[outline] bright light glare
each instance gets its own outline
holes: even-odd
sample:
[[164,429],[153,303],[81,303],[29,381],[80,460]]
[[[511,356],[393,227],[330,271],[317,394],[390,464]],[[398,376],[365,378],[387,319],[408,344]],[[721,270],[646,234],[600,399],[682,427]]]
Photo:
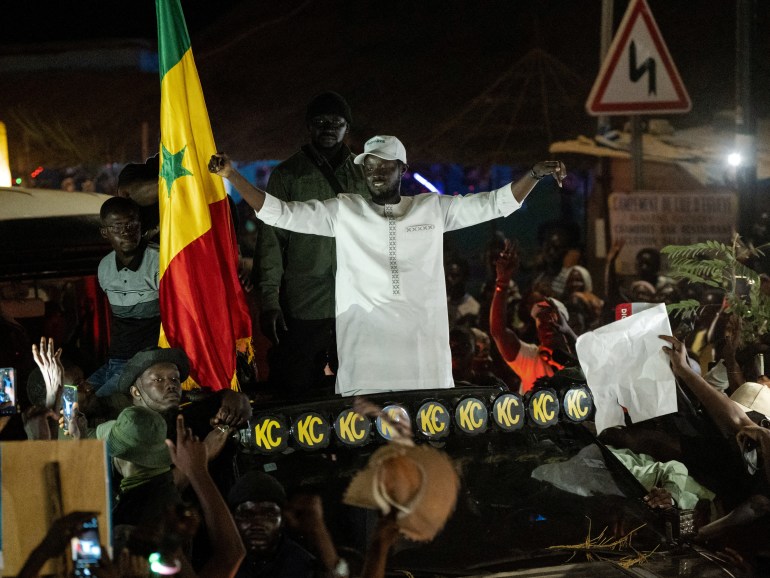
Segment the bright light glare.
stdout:
[[149,556],[148,561],[150,564],[150,570],[154,573],[164,576],[173,575],[177,574],[181,569],[181,563],[175,559],[172,564],[164,563],[161,556],[157,551]]
[[429,181],[420,174],[415,172],[413,175],[414,178],[429,190],[436,193],[440,193],[440,191]]
[[742,158],[740,154],[735,152],[728,154],[727,160],[730,166],[736,167],[740,166],[742,162]]

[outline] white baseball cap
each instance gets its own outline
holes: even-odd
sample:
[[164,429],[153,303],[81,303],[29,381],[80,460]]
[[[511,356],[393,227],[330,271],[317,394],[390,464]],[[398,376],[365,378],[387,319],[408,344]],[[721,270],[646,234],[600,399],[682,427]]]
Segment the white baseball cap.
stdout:
[[406,153],[405,148],[399,139],[393,136],[383,135],[379,135],[371,138],[365,143],[364,152],[356,156],[354,160],[354,164],[362,164],[366,155],[371,155],[376,156],[385,160],[399,160],[406,165]]
[[553,302],[557,309],[560,315],[567,321],[569,320],[569,316],[568,311],[565,305],[560,301],[554,298],[551,298],[547,300],[544,299],[539,301],[532,306],[530,314],[533,319],[535,319],[539,312],[543,309],[551,306],[549,302]]
[[764,415],[770,419],[770,388],[755,382],[744,382],[729,398],[735,402],[745,411],[754,411]]

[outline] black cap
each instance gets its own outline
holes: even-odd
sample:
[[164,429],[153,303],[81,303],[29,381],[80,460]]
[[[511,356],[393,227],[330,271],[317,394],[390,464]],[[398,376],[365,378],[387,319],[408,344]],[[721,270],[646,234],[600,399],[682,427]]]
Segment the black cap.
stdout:
[[335,92],[328,91],[315,96],[307,106],[306,122],[317,116],[327,114],[338,115],[345,119],[349,124],[352,123],[352,117],[351,110],[347,102],[342,96]]
[[228,494],[227,501],[231,509],[235,509],[240,504],[248,501],[257,502],[272,502],[283,508],[286,502],[286,494],[284,488],[276,479],[269,475],[257,470],[250,470],[236,481],[231,488]]

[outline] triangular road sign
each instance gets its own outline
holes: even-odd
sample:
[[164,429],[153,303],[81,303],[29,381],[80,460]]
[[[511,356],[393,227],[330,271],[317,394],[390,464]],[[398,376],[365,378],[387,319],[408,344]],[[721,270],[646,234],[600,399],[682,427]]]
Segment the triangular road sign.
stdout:
[[619,27],[586,103],[587,112],[592,115],[629,115],[651,113],[677,113],[690,111],[691,102],[650,10],[645,0],[632,0]]

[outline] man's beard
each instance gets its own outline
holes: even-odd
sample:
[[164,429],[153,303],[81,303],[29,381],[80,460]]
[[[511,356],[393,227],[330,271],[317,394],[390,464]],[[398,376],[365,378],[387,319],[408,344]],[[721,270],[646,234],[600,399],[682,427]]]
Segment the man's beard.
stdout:
[[376,189],[374,190],[370,189],[370,193],[373,200],[390,199],[398,196],[400,192],[400,188],[399,183],[387,189]]

